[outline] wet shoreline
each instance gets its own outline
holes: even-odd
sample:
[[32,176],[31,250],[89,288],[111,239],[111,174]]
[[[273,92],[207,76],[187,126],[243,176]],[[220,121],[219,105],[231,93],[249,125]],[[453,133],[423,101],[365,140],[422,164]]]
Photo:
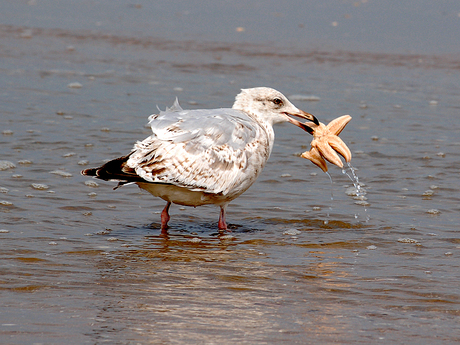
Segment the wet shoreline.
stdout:
[[[247,6],[239,2],[212,7],[202,3],[152,7],[151,3],[97,2],[62,6],[49,0],[7,3],[0,28],[0,59],[2,119],[0,170],[0,240],[2,264],[0,271],[0,334],[4,343],[99,343],[232,344],[305,343],[305,339],[322,344],[415,343],[455,344],[460,340],[457,318],[460,310],[459,273],[460,237],[458,231],[460,192],[458,185],[459,157],[459,59],[450,30],[440,30],[456,23],[455,6],[424,2],[409,13],[406,5],[382,13],[382,4],[366,1],[333,5],[302,3],[275,12],[268,1]],[[274,151],[259,179],[247,192],[229,205],[227,219],[231,232],[222,236],[216,231],[218,208],[209,206],[190,208],[173,205],[169,237],[160,236],[160,213],[165,203],[131,185],[114,191],[115,182],[98,181],[81,176],[80,171],[129,152],[135,142],[150,135],[147,116],[173,104],[176,95],[183,109],[229,107],[241,87],[270,86],[291,97],[294,104],[325,122],[344,114],[354,117],[340,136],[353,152],[351,162],[366,192],[366,205],[360,204],[349,178],[337,168],[330,168],[331,179],[299,154],[310,148],[311,137],[290,125],[277,126]],[[393,41],[385,39],[411,22],[415,30],[403,30]],[[432,19],[437,28],[421,27],[424,18]],[[381,33],[371,29],[381,27],[388,22],[388,31]],[[223,18],[208,23],[202,18]],[[429,30],[434,36],[422,36]]]

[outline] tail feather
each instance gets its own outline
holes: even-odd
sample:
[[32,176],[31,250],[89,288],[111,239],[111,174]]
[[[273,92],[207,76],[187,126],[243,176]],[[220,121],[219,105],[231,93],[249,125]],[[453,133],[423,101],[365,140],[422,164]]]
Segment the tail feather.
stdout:
[[96,178],[108,181],[113,180],[117,181],[121,181],[125,183],[134,182],[145,182],[145,180],[138,176],[133,168],[131,168],[126,165],[126,161],[128,160],[130,155],[127,155],[110,161],[106,163],[100,167],[96,168],[91,168],[81,171],[81,175],[96,177]]
[[81,173],[82,175],[96,177],[97,175],[97,170],[100,168],[89,168],[91,169],[86,169],[81,171]]

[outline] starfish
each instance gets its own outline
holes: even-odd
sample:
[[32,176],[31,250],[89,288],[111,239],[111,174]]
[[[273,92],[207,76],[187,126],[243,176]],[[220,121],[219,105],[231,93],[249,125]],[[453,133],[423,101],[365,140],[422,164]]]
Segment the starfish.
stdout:
[[351,153],[349,149],[343,141],[338,136],[352,118],[350,115],[344,115],[331,121],[327,126],[320,122],[318,126],[313,127],[313,132],[312,134],[314,138],[311,143],[311,150],[303,153],[301,157],[308,159],[319,167],[325,172],[329,171],[325,160],[342,168],[343,168],[343,164],[337,153],[343,156],[347,162],[351,162]]

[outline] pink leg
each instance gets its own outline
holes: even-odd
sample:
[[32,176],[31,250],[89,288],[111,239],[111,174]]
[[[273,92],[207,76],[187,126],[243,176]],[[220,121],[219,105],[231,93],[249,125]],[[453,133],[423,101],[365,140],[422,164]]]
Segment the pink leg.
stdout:
[[218,229],[221,230],[228,230],[227,225],[225,220],[226,212],[226,206],[228,205],[222,205],[224,206],[220,206],[220,215],[218,223]]
[[169,213],[169,209],[171,205],[171,202],[168,202],[163,210],[161,214],[161,229],[162,233],[166,233],[168,228],[168,223],[170,219]]

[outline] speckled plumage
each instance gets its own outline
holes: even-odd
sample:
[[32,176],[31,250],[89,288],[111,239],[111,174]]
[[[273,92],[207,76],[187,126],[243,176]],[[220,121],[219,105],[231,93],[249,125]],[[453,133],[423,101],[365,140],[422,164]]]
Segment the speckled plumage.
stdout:
[[162,217],[162,228],[166,228],[169,217],[168,211],[170,203],[192,206],[215,204],[221,206],[221,217],[218,228],[226,228],[225,219],[225,208],[227,204],[247,190],[256,180],[266,163],[272,150],[274,139],[273,123],[290,122],[306,130],[306,126],[290,118],[288,114],[318,122],[313,116],[298,109],[284,96],[277,91],[269,88],[244,89],[238,96],[232,108],[183,110],[176,101],[172,107],[149,117],[149,124],[152,130],[152,135],[142,141],[137,142],[129,155],[110,161],[99,168],[83,170],[83,174],[106,180],[119,180],[121,185],[132,182],[154,195],[168,202]]
[[[126,163],[128,167],[133,168],[139,176],[149,182],[164,183],[186,188],[191,191],[219,194],[224,199],[236,197],[246,190],[258,176],[270,154],[274,138],[273,129],[259,126],[247,115],[242,111],[230,109],[194,110],[181,110],[177,103],[173,108],[150,117],[150,124],[153,134],[144,140],[136,143],[132,153]],[[182,200],[168,200],[180,204]],[[196,126],[201,123],[200,127]]]

